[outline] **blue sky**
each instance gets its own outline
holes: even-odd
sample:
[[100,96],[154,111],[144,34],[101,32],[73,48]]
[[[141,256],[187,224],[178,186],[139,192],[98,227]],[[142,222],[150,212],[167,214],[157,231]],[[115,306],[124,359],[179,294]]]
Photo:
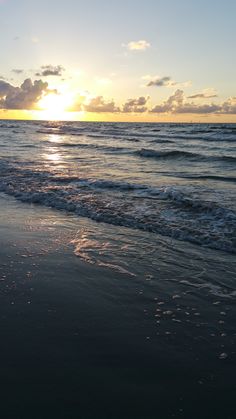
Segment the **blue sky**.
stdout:
[[[81,96],[86,94],[86,102],[101,95],[108,102],[113,99],[118,107],[122,107],[127,100],[148,97],[149,109],[164,103],[178,90],[184,91],[184,103],[189,104],[188,96],[203,95],[190,100],[196,105],[215,104],[221,105],[230,98],[236,98],[235,68],[236,64],[235,42],[236,38],[236,2],[232,0],[187,0],[148,0],[144,1],[125,0],[98,0],[91,1],[69,0],[65,1],[57,0],[43,1],[27,0],[0,0],[0,48],[2,55],[0,70],[0,79],[14,86],[19,86],[26,78],[37,79],[42,72],[41,66],[63,66],[61,76],[43,76],[42,80],[47,82],[50,89],[63,90],[63,83],[72,91]],[[130,42],[138,42],[142,40],[149,45],[143,49],[130,49]],[[155,81],[169,76],[169,82],[162,85],[154,84],[147,86],[150,81]],[[176,107],[166,112],[161,112],[162,117],[176,114]],[[234,102],[231,101],[230,118],[234,120]],[[213,117],[213,113],[209,109],[202,114]],[[222,111],[219,107],[218,113],[222,119]],[[140,117],[144,117],[144,112],[138,112]],[[195,115],[200,113],[192,107]],[[23,70],[17,73],[11,70]]]

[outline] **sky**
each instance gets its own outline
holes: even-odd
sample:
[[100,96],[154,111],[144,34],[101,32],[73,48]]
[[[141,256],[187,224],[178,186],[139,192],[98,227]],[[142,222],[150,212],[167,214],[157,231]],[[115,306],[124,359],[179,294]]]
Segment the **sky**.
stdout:
[[236,0],[119,0],[40,0],[0,0],[0,49],[1,53],[0,76],[0,118],[124,121],[213,122],[236,122],[236,27],[235,23],[236,11]]

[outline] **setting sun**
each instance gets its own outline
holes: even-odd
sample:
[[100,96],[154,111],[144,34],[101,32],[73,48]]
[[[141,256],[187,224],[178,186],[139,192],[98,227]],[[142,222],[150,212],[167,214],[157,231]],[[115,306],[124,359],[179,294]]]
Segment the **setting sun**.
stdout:
[[67,109],[71,106],[73,102],[73,98],[71,94],[67,93],[68,94],[62,94],[50,93],[43,96],[43,97],[38,103],[39,108],[40,110],[40,114],[43,119],[49,119],[51,120],[56,119],[65,120],[63,119],[68,119],[68,114]]

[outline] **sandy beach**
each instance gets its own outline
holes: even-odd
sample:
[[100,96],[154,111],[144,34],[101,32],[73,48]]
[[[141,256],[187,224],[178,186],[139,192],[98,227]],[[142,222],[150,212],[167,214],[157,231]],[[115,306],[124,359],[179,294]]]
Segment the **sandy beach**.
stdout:
[[[1,253],[0,283],[1,289],[1,415],[5,418],[43,418],[149,418],[164,417],[207,418],[209,413],[219,419],[225,411],[225,418],[233,418],[234,373],[232,368],[235,356],[233,350],[234,334],[220,338],[220,331],[224,326],[218,324],[218,335],[213,331],[212,310],[219,314],[219,302],[204,310],[208,313],[207,338],[204,317],[194,325],[194,313],[190,313],[191,324],[186,323],[184,331],[178,324],[166,318],[174,314],[170,312],[163,315],[166,319],[163,327],[158,325],[160,309],[167,303],[167,298],[155,289],[155,284],[143,283],[141,292],[140,280],[83,262],[74,253],[70,242],[76,232],[76,222],[70,215],[32,205],[20,203],[5,195],[1,195],[1,223],[0,227]],[[227,324],[224,329],[232,330],[233,314],[228,312]],[[184,297],[195,306],[194,295]],[[201,414],[203,402],[206,407],[206,415]]]

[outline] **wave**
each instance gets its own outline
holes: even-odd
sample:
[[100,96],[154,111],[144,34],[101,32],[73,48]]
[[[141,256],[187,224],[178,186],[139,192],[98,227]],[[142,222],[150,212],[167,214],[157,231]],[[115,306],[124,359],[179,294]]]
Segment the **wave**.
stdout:
[[123,191],[138,191],[149,190],[147,189],[153,190],[147,186],[138,184],[134,184],[127,182],[98,179],[77,179],[77,185],[80,187],[86,187],[96,189],[107,189]]
[[178,140],[212,142],[220,143],[224,142],[232,143],[236,141],[235,132],[233,128],[228,127],[227,131],[223,130],[218,132],[219,128],[217,126],[217,130],[210,129],[197,129],[189,130],[187,125],[186,130],[178,131],[180,130],[173,131],[172,129],[166,133],[162,133],[159,128],[155,129],[148,127],[146,132],[141,132],[137,129],[131,128],[129,125],[122,128],[121,126],[113,127],[95,126],[95,127],[88,124],[84,126],[79,125],[79,126],[62,125],[58,124],[45,124],[35,131],[36,133],[50,135],[50,134],[64,136],[82,137],[109,140],[118,140],[136,143],[142,141],[155,143],[159,144],[164,143],[171,143],[178,142]]
[[148,149],[142,148],[141,150],[137,150],[136,153],[137,154],[142,157],[151,158],[155,158],[159,159],[170,158],[168,159],[182,158],[204,160],[219,160],[229,162],[234,162],[236,161],[236,157],[232,156],[222,155],[203,155],[198,153],[194,153],[186,151],[178,150],[169,150],[161,151],[152,149]]
[[179,177],[188,179],[203,180],[212,180],[224,182],[236,182],[236,177],[231,176],[227,176],[209,175],[185,175],[187,176],[181,175],[176,175]]
[[187,151],[175,149],[160,150],[156,150],[151,148],[145,148],[137,149],[129,147],[115,146],[97,143],[81,142],[52,142],[44,139],[44,144],[48,144],[52,147],[77,148],[91,149],[106,152],[104,153],[131,154],[142,158],[165,159],[185,159],[207,161],[221,161],[234,163],[236,160],[236,156],[222,155],[214,155],[195,153]]
[[156,188],[139,184],[102,179],[90,179],[65,176],[54,176],[48,172],[38,172],[2,162],[0,173],[1,173],[0,190],[15,197],[24,202],[35,203],[60,210],[71,212],[78,216],[87,217],[99,222],[142,230],[155,234],[164,235],[174,239],[186,241],[200,245],[229,252],[236,253],[236,213],[231,210],[212,201],[202,200],[180,188],[172,187],[162,187]]
[[180,158],[187,157],[194,158],[199,157],[199,155],[194,153],[182,151],[180,150],[170,150],[162,151],[150,149],[141,148],[143,149],[137,151],[137,154],[142,157],[153,158]]

